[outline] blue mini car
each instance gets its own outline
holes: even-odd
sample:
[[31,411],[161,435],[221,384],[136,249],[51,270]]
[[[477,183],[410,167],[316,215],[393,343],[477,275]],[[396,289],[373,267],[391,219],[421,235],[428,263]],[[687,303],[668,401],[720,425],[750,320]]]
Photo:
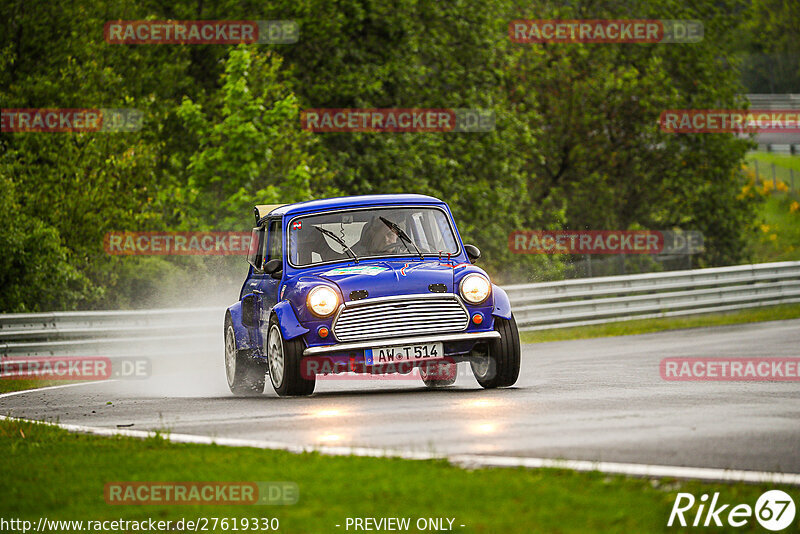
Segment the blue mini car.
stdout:
[[476,246],[462,244],[448,205],[431,196],[405,194],[344,197],[277,206],[257,206],[248,261],[250,265],[238,302],[228,308],[225,317],[225,366],[229,387],[235,395],[261,395],[268,375],[278,396],[312,395],[317,375],[336,373],[409,373],[417,367],[425,385],[432,388],[453,384],[457,362],[468,362],[477,381],[484,388],[511,386],[517,381],[520,363],[519,335],[507,295],[474,263],[481,255]]

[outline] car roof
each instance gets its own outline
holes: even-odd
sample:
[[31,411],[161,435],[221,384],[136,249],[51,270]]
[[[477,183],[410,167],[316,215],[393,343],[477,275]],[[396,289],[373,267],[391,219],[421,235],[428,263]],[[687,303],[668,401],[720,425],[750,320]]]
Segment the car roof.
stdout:
[[[382,194],[378,195],[371,195],[349,196],[307,201],[282,206],[271,211],[268,217],[272,217],[324,211],[341,208],[390,205],[415,204],[444,204],[441,200],[431,196],[416,194]],[[260,222],[267,218],[263,217]]]

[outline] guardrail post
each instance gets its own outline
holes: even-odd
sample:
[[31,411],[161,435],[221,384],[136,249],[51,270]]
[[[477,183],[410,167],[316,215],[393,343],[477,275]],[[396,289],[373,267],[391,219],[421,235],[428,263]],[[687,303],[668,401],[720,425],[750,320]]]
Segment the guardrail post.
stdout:
[[776,178],[776,174],[775,163],[773,163],[771,164],[772,170],[773,190],[777,190]]

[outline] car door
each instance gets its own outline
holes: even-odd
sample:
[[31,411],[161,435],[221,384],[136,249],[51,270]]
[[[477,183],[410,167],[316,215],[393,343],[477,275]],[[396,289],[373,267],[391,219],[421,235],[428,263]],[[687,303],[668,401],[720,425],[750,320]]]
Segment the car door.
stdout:
[[242,289],[241,295],[243,310],[243,317],[252,317],[256,328],[255,337],[252,341],[255,346],[259,346],[266,355],[265,346],[269,325],[269,319],[272,308],[277,304],[282,272],[277,274],[277,279],[263,270],[265,264],[272,259],[282,259],[282,231],[280,218],[274,218],[267,221],[264,226],[253,230],[252,242],[257,244],[248,252],[248,261],[252,266],[251,272]]
[[[283,261],[283,239],[282,222],[281,218],[268,219],[267,234],[265,241],[265,263],[271,260],[276,259]],[[258,287],[262,293],[261,297],[263,309],[268,313],[277,303],[279,299],[279,288],[281,284],[281,279],[262,272]]]
[[[263,312],[268,313],[277,302],[280,279],[276,279],[263,271],[264,264],[272,259],[282,259],[282,235],[280,219],[271,219],[261,228],[254,229],[252,241],[259,243],[260,249],[249,251],[248,261],[253,268],[241,291],[240,299],[251,293],[256,293],[259,297],[259,307],[263,309]],[[258,231],[262,232],[260,237]]]

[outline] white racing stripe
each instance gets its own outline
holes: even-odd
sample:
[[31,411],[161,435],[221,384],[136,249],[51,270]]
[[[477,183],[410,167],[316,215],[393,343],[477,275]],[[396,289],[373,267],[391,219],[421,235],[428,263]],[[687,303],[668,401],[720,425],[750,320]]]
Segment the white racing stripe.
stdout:
[[[282,450],[294,453],[313,452],[326,455],[344,456],[383,457],[419,460],[444,459],[455,465],[467,468],[496,467],[551,468],[650,478],[663,478],[693,479],[716,482],[734,482],[800,485],[800,474],[775,472],[625,463],[504,456],[493,456],[469,454],[443,455],[433,453],[361,447],[298,445],[275,441],[253,440],[151,431],[96,427],[30,420],[0,415],[0,420],[35,422],[59,427],[68,431],[103,436],[124,436],[143,439],[158,435],[171,442]],[[0,394],[0,398],[39,391],[109,382],[100,381],[54,386]]]

